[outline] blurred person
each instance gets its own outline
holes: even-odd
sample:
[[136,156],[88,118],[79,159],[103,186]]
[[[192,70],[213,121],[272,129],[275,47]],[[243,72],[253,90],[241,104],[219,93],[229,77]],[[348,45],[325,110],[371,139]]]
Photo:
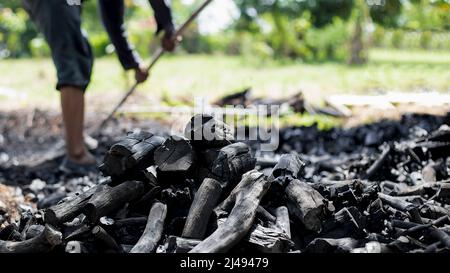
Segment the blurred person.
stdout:
[[[81,27],[81,19],[82,5],[80,1],[68,0],[22,0],[23,5],[50,47],[52,59],[57,70],[57,81],[56,88],[60,93],[60,100],[65,131],[66,155],[59,169],[67,173],[82,174],[97,167],[96,158],[91,154],[86,146],[84,139],[85,94],[90,82],[94,60],[92,50],[86,35]],[[148,73],[138,55],[128,41],[124,25],[124,5],[123,0],[99,0],[99,6],[104,24],[125,70],[134,69],[136,81],[142,84],[148,77]],[[175,43],[172,37],[174,30],[170,8],[164,0],[149,0],[150,4],[154,10],[159,32],[164,30],[165,34],[162,44],[163,48],[168,51],[174,51]]]
[[[136,81],[140,83],[144,82],[148,77],[147,69],[142,65],[142,61],[139,55],[129,41],[126,30],[124,19],[125,7],[124,0],[98,0],[102,21],[111,41],[115,48],[118,57],[121,64],[125,70],[134,69],[135,71]],[[149,2],[155,12],[155,17],[157,25],[156,35],[163,31],[164,31],[164,36],[162,40],[162,45],[165,50],[170,52],[174,50],[176,45],[174,37],[175,29],[172,17],[171,10],[165,0],[149,0]]]

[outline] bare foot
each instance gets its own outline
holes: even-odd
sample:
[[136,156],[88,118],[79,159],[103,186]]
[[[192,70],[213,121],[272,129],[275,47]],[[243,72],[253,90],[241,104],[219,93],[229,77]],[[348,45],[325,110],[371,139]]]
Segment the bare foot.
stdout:
[[74,163],[81,165],[89,165],[96,164],[96,160],[94,156],[86,149],[81,153],[77,155],[73,155],[68,157],[69,160]]

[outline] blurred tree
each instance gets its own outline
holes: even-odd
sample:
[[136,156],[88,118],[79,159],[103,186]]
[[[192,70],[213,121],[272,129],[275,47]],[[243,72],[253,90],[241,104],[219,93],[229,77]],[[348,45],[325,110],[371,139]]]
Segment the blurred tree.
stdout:
[[367,3],[370,9],[370,15],[373,21],[384,26],[391,27],[396,27],[398,24],[399,18],[401,14],[402,6],[402,0],[366,0]]

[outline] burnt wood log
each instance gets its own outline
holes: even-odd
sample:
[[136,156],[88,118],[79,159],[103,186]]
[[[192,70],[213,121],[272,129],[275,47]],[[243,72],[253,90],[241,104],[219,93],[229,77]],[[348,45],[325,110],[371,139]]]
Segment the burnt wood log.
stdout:
[[423,221],[420,215],[418,208],[418,206],[401,199],[386,195],[382,193],[378,193],[379,198],[383,203],[388,205],[403,212],[408,213],[411,218],[412,221],[419,223],[423,223]]
[[119,252],[123,252],[123,250],[121,247],[115,240],[112,236],[108,234],[108,232],[103,229],[103,228],[99,226],[95,226],[92,230],[91,232],[95,239],[103,245],[108,251]]
[[113,225],[114,225],[115,228],[127,227],[132,226],[137,226],[137,227],[141,226],[145,226],[148,220],[148,218],[146,217],[131,217],[133,218],[128,218],[116,220]]
[[223,201],[216,209],[226,211],[231,211],[228,216],[227,220],[214,231],[211,235],[189,252],[191,253],[221,253],[226,252],[234,246],[247,234],[251,227],[255,217],[257,208],[262,198],[270,186],[270,182],[266,180],[263,174],[253,170],[243,175],[243,177],[241,181],[230,194],[228,198]]
[[155,251],[158,243],[161,239],[163,233],[164,223],[166,218],[167,212],[167,206],[164,204],[159,202],[155,202],[152,206],[148,217],[148,221],[144,231],[138,242],[136,244],[131,250],[130,253],[151,253]]
[[44,215],[44,221],[49,224],[56,226],[71,220],[81,213],[91,197],[97,192],[103,190],[106,185],[97,185],[99,186],[93,187],[86,191],[81,193],[74,197],[64,202],[51,207],[43,211]]
[[162,189],[160,186],[156,186],[151,189],[139,199],[136,201],[130,204],[130,209],[135,210],[141,211],[145,211],[145,213],[149,210],[153,200],[161,193]]
[[97,222],[102,216],[106,216],[110,213],[115,211],[119,209],[129,202],[137,199],[141,197],[145,192],[144,182],[138,181],[128,181],[113,187],[109,187],[101,191],[94,194],[89,200],[84,207],[84,212],[89,220],[92,222]]
[[263,219],[264,220],[272,224],[275,224],[277,219],[276,218],[275,216],[274,216],[261,206],[258,206],[257,211],[257,215]]
[[205,235],[211,214],[214,208],[217,204],[221,195],[222,191],[222,185],[216,180],[207,178],[203,182],[195,195],[194,199],[190,208],[188,216],[183,230],[182,237],[194,239],[203,239]]
[[165,248],[166,248],[165,252],[168,253],[187,253],[193,249],[195,247],[201,242],[200,240],[190,239],[181,237],[173,236],[169,236],[167,240]]
[[287,234],[289,239],[291,238],[290,220],[289,216],[289,212],[287,208],[288,207],[282,206],[275,209],[276,223],[279,228]]
[[223,147],[228,145],[234,142],[234,137],[231,128],[226,124],[222,121],[215,118],[209,115],[203,114],[193,116],[190,121],[187,125],[184,132],[184,136],[191,141],[192,141],[193,145],[201,149],[217,147]]
[[255,247],[259,251],[266,253],[284,253],[289,251],[294,244],[290,239],[289,235],[284,231],[280,229],[273,227],[266,227],[258,223],[253,225],[248,234],[244,239],[246,241],[251,245]]
[[352,238],[341,238],[337,239],[323,238],[316,238],[310,243],[308,245],[305,250],[306,253],[346,253],[350,252],[359,246],[359,242]]
[[222,148],[212,162],[207,162],[213,175],[217,176],[221,182],[224,182],[224,188],[233,187],[241,178],[243,174],[255,168],[256,159],[252,157],[249,147],[244,143],[235,143]]
[[420,212],[421,216],[433,219],[436,219],[443,216],[450,216],[450,210],[447,209],[443,207],[430,204],[425,204],[420,207]]
[[297,180],[293,180],[286,186],[285,191],[287,202],[287,206],[292,217],[298,220],[304,225],[306,229],[318,232],[322,229],[322,222],[325,217],[326,207],[325,200],[321,194],[304,182]]
[[365,227],[364,218],[356,207],[347,207],[349,208],[344,208],[334,214],[332,218],[328,219],[322,223],[323,229],[319,237],[326,238],[335,238],[348,237],[359,238],[364,236],[365,234],[363,230]]
[[448,249],[450,249],[450,235],[448,234],[444,231],[437,228],[431,227],[430,235],[434,238],[438,240]]
[[156,150],[154,154],[154,161],[160,171],[164,173],[168,172],[171,173],[186,173],[190,171],[194,167],[194,163],[196,160],[196,156],[194,151],[189,141],[183,137],[175,136],[171,136],[159,147]]
[[380,169],[385,163],[387,160],[391,152],[391,148],[392,147],[388,146],[384,148],[381,154],[377,160],[372,164],[362,176],[363,179],[367,179],[368,180],[372,178]]
[[38,236],[44,231],[45,227],[45,226],[34,224],[32,225],[30,225],[25,231],[24,229],[25,235],[25,240],[31,239]]
[[129,133],[125,139],[113,145],[105,156],[103,163],[99,167],[103,174],[107,176],[118,177],[124,176],[129,170],[142,170],[152,165],[153,165],[153,154],[157,147],[158,147],[164,142],[164,138],[152,134],[148,132],[140,131],[141,132]]
[[71,231],[70,230],[66,236],[66,233],[64,239],[67,241],[83,240],[91,236],[92,226],[91,226],[87,224],[82,224],[75,229]]
[[62,234],[50,225],[46,225],[43,231],[37,236],[31,239],[19,242],[0,241],[0,253],[39,253],[48,252],[52,250],[56,246],[60,245],[62,242]]
[[424,195],[428,193],[432,193],[433,192],[432,188],[435,183],[426,183],[414,186],[409,186],[404,184],[387,181],[381,183],[381,187],[383,188],[383,192],[385,193],[389,193],[389,195],[398,196]]
[[275,166],[272,171],[271,175],[274,179],[276,181],[283,185],[288,182],[298,178],[300,173],[303,169],[305,165],[297,154],[285,154],[281,156],[279,161]]
[[398,228],[406,229],[400,234],[403,236],[411,235],[417,233],[427,230],[432,227],[438,227],[447,223],[449,223],[450,219],[449,216],[443,216],[426,224],[420,224],[412,222],[401,221],[397,220],[394,219],[391,223],[392,226]]
[[9,241],[19,241],[23,238],[18,230],[18,229],[17,225],[13,223],[8,225],[2,229],[0,231],[0,240]]

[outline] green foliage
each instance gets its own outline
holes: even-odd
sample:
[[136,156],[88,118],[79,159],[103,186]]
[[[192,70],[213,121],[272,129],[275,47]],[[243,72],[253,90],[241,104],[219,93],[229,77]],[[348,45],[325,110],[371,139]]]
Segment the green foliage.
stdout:
[[[376,27],[372,35],[372,45],[382,47],[440,49],[450,48],[450,0],[270,0],[234,0],[240,11],[240,16],[229,30],[215,35],[201,35],[195,23],[189,28],[180,47],[180,52],[191,53],[223,53],[233,55],[244,54],[248,60],[257,59],[263,62],[269,59],[291,59],[309,62],[331,60],[343,61],[347,58],[357,13],[369,13]],[[49,56],[48,47],[21,6],[20,0],[2,0],[0,4],[0,58],[41,57]],[[139,53],[147,58],[159,41],[154,37],[155,27],[153,19],[153,12],[146,1],[126,0],[126,15],[127,29],[131,40]],[[102,56],[112,52],[111,46],[98,15],[96,0],[83,1],[83,28],[87,31],[95,56]],[[174,20],[178,25],[187,18],[202,1],[195,0],[188,4],[180,0],[172,0]],[[361,2],[368,6],[367,10],[361,7]],[[154,47],[149,50],[149,44]],[[364,34],[369,33],[364,29]]]
[[49,47],[45,41],[42,37],[38,36],[30,41],[29,46],[30,51],[32,56],[37,58],[48,57],[49,57],[51,53]]
[[430,47],[432,39],[432,32],[428,31],[423,31],[425,32],[421,33],[420,40],[420,46],[425,49],[431,48]]
[[387,0],[385,1],[366,1],[370,7],[370,14],[373,21],[379,24],[389,27],[394,27],[398,25],[398,21],[401,14],[402,6],[401,0]]
[[28,56],[30,52],[28,45],[29,41],[37,35],[34,29],[31,25],[27,13],[23,9],[11,3],[11,8],[0,7],[0,58],[9,57],[21,57]]
[[311,29],[307,34],[305,38],[305,42],[308,47],[313,53],[313,59],[319,61],[334,60],[339,61],[343,61],[347,59],[348,55],[348,45],[349,33],[347,24],[339,18],[335,18],[334,23],[327,26],[322,29]]
[[397,48],[401,48],[404,38],[404,31],[400,29],[396,29],[392,34],[391,43],[392,47]]

